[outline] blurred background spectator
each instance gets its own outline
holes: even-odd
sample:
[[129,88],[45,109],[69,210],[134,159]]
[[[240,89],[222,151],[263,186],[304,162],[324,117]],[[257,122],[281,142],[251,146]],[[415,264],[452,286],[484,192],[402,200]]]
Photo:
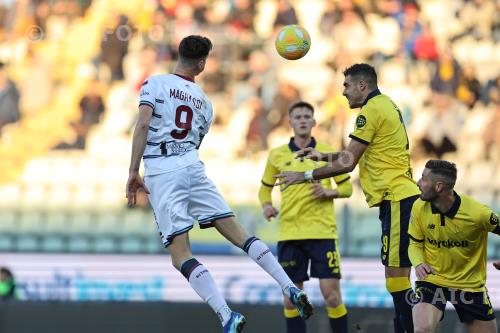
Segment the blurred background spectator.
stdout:
[[19,102],[20,96],[16,86],[14,82],[9,78],[4,64],[0,62],[0,131],[6,124],[13,123],[17,122],[20,118]]
[[89,85],[85,94],[81,99],[79,104],[80,110],[80,119],[72,124],[76,138],[73,143],[68,144],[63,142],[54,148],[58,149],[84,149],[86,138],[92,126],[98,124],[105,109],[104,101],[103,101],[100,81],[94,80]]

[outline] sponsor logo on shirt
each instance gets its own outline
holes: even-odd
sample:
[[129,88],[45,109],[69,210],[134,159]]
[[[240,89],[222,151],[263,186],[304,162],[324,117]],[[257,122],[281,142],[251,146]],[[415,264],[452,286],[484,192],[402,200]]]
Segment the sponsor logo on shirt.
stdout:
[[437,240],[431,239],[427,236],[427,242],[428,242],[432,245],[437,246],[435,247],[440,248],[442,247],[451,249],[452,248],[465,248],[469,247],[469,242],[466,240],[458,241],[449,239],[447,240]]

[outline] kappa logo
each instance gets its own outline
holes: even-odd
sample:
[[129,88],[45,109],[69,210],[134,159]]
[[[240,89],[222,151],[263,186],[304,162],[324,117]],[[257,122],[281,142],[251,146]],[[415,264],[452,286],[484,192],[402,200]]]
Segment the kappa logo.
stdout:
[[367,120],[365,116],[363,115],[359,115],[356,120],[356,124],[357,128],[361,128],[365,126],[367,122]]

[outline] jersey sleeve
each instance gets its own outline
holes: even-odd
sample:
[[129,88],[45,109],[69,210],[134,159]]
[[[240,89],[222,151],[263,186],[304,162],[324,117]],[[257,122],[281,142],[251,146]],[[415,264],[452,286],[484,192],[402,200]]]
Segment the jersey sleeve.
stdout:
[[350,138],[367,145],[370,144],[375,134],[379,127],[379,118],[376,109],[366,107],[361,109],[361,111],[357,117],[355,123],[355,127],[353,132],[349,136]]
[[409,228],[408,233],[411,240],[418,242],[423,242],[425,239],[424,233],[422,232],[422,228],[419,217],[418,216],[418,209],[412,209],[412,210],[409,223]]
[[274,164],[274,154],[272,150],[268,157],[265,168],[261,183],[261,186],[259,192],[259,200],[261,204],[265,202],[272,202],[272,197],[271,195],[276,179],[272,177],[280,172]]
[[200,128],[200,136],[205,136],[208,132],[213,120],[213,108],[211,103],[207,99],[206,105],[206,109],[204,115],[204,123],[202,124],[202,128]]
[[155,110],[156,104],[156,83],[154,79],[150,78],[148,78],[148,79],[144,81],[141,87],[140,93],[140,97],[139,106],[143,105],[147,105],[149,106],[154,110]]
[[408,232],[410,239],[408,250],[408,255],[413,267],[417,267],[419,265],[424,262],[424,242],[425,238],[422,230],[422,226],[418,217],[418,209],[412,209],[409,224],[409,230]]
[[500,235],[500,219],[499,215],[487,206],[483,206],[480,212],[480,217],[481,221],[487,232],[491,232]]
[[348,174],[340,174],[342,175],[335,176],[333,177],[335,182],[337,186],[336,189],[339,193],[339,198],[347,198],[351,196],[352,194],[352,184],[350,180],[350,175]]

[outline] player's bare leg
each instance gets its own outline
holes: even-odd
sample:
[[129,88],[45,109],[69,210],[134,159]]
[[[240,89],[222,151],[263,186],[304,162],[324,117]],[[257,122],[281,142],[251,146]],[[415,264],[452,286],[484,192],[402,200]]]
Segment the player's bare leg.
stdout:
[[220,319],[224,332],[241,332],[245,323],[245,319],[241,314],[231,311],[222,295],[216,286],[215,282],[207,269],[193,257],[191,252],[188,233],[184,233],[175,237],[167,248],[171,256],[173,266],[179,270],[188,281],[191,286],[196,292],[214,311]]
[[263,269],[279,284],[284,294],[288,297],[298,310],[301,316],[305,319],[309,318],[313,314],[313,309],[312,305],[309,301],[307,295],[301,290],[296,288],[295,286],[276,259],[267,245],[256,237],[249,237],[245,230],[239,225],[233,217],[226,217],[215,221],[214,226],[224,237],[243,250]]
[[236,222],[235,218],[231,217],[216,220],[214,223],[215,228],[217,229],[219,233],[236,246],[242,248],[249,236],[246,231],[241,225]]
[[168,247],[168,252],[170,253],[173,266],[180,271],[182,263],[191,258],[192,258],[192,252],[190,246],[189,240],[188,233],[183,234],[179,235],[174,238],[171,243]]
[[327,279],[320,279],[320,289],[322,293],[327,311],[332,332],[341,333],[347,333],[348,329],[347,316],[347,309],[343,303],[341,294],[340,289],[340,280],[335,278],[331,278]]
[[465,323],[467,330],[470,333],[497,333],[498,331],[496,318],[492,320],[488,321],[475,320],[471,322],[467,323]]
[[402,332],[413,333],[412,310],[412,306],[410,302],[413,292],[411,288],[410,275],[411,267],[389,267],[385,266],[386,287],[393,298],[395,312],[396,316],[394,320],[394,328],[396,333]]
[[442,317],[443,312],[433,305],[428,303],[418,303],[413,307],[413,311],[414,333],[430,333],[434,332],[438,324]]

